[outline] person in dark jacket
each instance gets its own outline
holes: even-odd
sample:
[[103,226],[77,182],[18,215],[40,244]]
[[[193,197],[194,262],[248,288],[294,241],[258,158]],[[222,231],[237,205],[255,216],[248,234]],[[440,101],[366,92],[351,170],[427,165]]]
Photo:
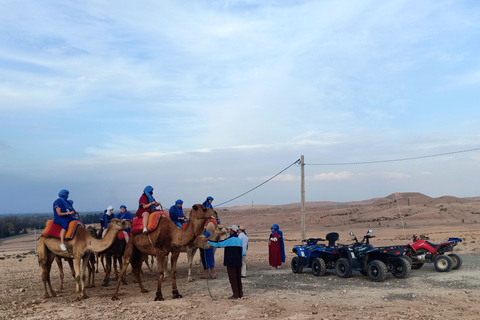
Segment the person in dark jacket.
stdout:
[[243,243],[241,239],[239,239],[237,233],[239,229],[238,225],[233,225],[227,229],[229,229],[230,236],[226,239],[219,242],[209,241],[205,238],[203,240],[213,247],[221,248],[225,248],[224,257],[224,264],[227,268],[227,272],[233,293],[233,295],[227,299],[238,299],[243,297],[243,292],[241,278],[242,257],[243,249]]

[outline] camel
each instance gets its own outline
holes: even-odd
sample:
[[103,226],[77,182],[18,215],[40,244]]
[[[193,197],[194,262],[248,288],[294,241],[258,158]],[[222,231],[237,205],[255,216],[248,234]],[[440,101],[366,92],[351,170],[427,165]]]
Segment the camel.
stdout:
[[[141,233],[132,235],[126,247],[123,259],[122,268],[118,277],[116,290],[111,300],[118,300],[118,293],[121,281],[123,278],[129,263],[131,263],[133,271],[142,293],[149,292],[144,287],[141,281],[140,275],[140,271],[142,263],[149,255],[156,255],[157,262],[164,261],[165,256],[169,253],[172,253],[171,262],[171,270],[172,294],[174,299],[183,297],[179,292],[176,283],[176,266],[181,247],[192,245],[203,246],[203,241],[201,237],[204,230],[204,225],[208,218],[212,217],[217,218],[217,214],[215,210],[207,208],[200,204],[192,205],[189,223],[185,229],[180,229],[169,219],[165,217],[160,218],[157,228],[152,232],[148,234]],[[163,263],[157,263],[158,269],[158,281],[155,301],[164,301],[163,297],[161,287],[164,276]]]
[[[212,241],[219,241],[222,236],[228,233],[227,228],[220,225],[216,225],[212,222],[208,222],[204,229],[211,234],[208,239]],[[180,248],[181,253],[185,252],[187,254],[188,268],[188,273],[187,282],[193,282],[192,274],[192,270],[193,260],[195,255],[199,248],[193,245],[185,246]],[[167,257],[165,257],[164,262],[164,278],[168,277],[167,267],[168,261]],[[202,248],[203,248],[203,244],[199,247]],[[200,266],[201,264],[201,257],[200,259]]]
[[70,240],[66,240],[67,251],[60,250],[60,239],[41,236],[37,241],[38,257],[39,264],[42,269],[42,278],[45,290],[44,297],[50,298],[47,288],[50,290],[52,297],[57,296],[51,285],[50,276],[51,265],[56,256],[69,258],[73,259],[74,264],[76,287],[76,293],[75,300],[80,300],[86,298],[85,289],[85,271],[90,257],[90,253],[103,251],[109,247],[116,238],[119,232],[131,227],[131,222],[126,220],[112,219],[108,229],[109,231],[104,239],[97,239],[91,236],[88,230],[82,226],[78,226],[74,237]]

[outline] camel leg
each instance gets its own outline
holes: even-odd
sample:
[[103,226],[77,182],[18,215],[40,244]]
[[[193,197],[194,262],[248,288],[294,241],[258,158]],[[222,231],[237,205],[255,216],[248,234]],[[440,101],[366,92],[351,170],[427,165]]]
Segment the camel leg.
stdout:
[[168,276],[168,256],[167,254],[163,260],[163,267],[164,279],[168,278],[169,274]]
[[[164,260],[166,256],[166,253],[157,249],[157,253],[156,257],[157,259],[158,275],[158,279],[156,295],[154,301],[164,301],[161,289],[162,284],[164,276],[164,264],[159,262],[165,261]],[[174,281],[173,277],[171,281]]]
[[99,253],[97,253],[99,252],[95,253],[96,263],[96,273],[99,273],[99,262],[100,264],[99,257]]
[[48,291],[49,289],[53,298],[57,296],[51,285],[50,279],[50,275],[51,265],[55,257],[55,255],[47,250],[44,245],[40,245],[38,249],[39,263],[42,269],[42,278],[44,285],[44,298],[50,298]]
[[[112,295],[112,300],[118,300],[118,293],[121,282],[122,283],[121,278],[122,280],[124,276],[127,268],[131,261],[134,246],[133,243],[133,239],[127,243],[125,250],[123,258],[123,261],[119,276],[118,275],[117,282],[117,286],[113,296]],[[140,267],[141,269],[141,264]]]
[[87,254],[81,258],[81,274],[80,293],[80,297],[83,299],[87,298],[86,291],[85,291],[86,271],[87,266],[89,262],[90,255],[88,254]]
[[59,271],[60,279],[60,283],[59,288],[57,292],[63,292],[64,276],[63,268],[63,264],[60,257],[56,256],[55,255],[55,260],[57,264]]
[[111,254],[105,254],[105,264],[106,266],[105,271],[105,275],[102,286],[107,286],[109,282],[109,279],[111,271],[112,258]]
[[192,282],[193,280],[192,276],[192,272],[193,260],[197,250],[197,248],[192,248],[194,249],[188,248],[187,247],[186,254],[187,252],[188,266],[188,273],[187,282]]
[[74,300],[80,300],[82,299],[81,294],[81,257],[75,257],[74,260],[75,277],[76,285],[76,295]]
[[143,285],[142,281],[141,280],[141,267],[143,263],[147,258],[148,260],[148,255],[140,252],[136,254],[139,255],[132,258],[137,260],[132,262],[132,271],[135,277],[136,277],[136,281],[139,285],[141,292],[141,293],[145,293],[149,292]]
[[95,287],[94,279],[95,269],[95,254],[91,253],[89,257],[87,266],[88,272],[88,285],[85,287],[90,288]]
[[182,296],[183,295],[179,294],[178,289],[176,285],[176,267],[178,259],[180,252],[176,251],[178,252],[172,252],[171,263],[171,275],[172,287],[172,291],[173,299],[180,298],[182,298]]

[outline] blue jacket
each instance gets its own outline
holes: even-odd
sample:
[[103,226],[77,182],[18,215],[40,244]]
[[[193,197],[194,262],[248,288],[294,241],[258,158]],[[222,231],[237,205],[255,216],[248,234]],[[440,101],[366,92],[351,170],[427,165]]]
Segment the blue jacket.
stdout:
[[241,267],[242,263],[243,243],[241,239],[239,239],[237,233],[230,235],[230,237],[224,240],[217,242],[207,241],[208,244],[214,247],[221,248],[225,248],[224,257],[224,266],[231,267]]
[[175,222],[179,221],[178,217],[184,217],[183,208],[180,208],[176,205],[174,205],[170,207],[169,212],[169,216],[172,221]]

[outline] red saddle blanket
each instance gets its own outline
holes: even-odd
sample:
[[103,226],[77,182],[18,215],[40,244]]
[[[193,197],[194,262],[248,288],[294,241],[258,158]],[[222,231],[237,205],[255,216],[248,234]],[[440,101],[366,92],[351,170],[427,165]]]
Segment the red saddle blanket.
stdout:
[[208,219],[205,223],[205,227],[207,226],[209,222],[212,222],[216,227],[218,224],[218,223],[216,219],[212,218]]
[[[41,236],[60,238],[60,233],[62,229],[62,227],[54,223],[53,224],[53,220],[47,220],[45,229],[43,231]],[[73,238],[79,225],[85,227],[84,223],[79,220],[75,220],[70,222],[65,237],[66,240],[69,240]]]
[[[153,231],[157,228],[160,218],[163,216],[169,219],[168,215],[163,211],[155,211],[149,215],[149,220],[147,224],[147,228],[149,232]],[[135,234],[143,232],[143,218],[141,218],[135,217],[132,222],[132,227],[130,231],[131,234]]]

